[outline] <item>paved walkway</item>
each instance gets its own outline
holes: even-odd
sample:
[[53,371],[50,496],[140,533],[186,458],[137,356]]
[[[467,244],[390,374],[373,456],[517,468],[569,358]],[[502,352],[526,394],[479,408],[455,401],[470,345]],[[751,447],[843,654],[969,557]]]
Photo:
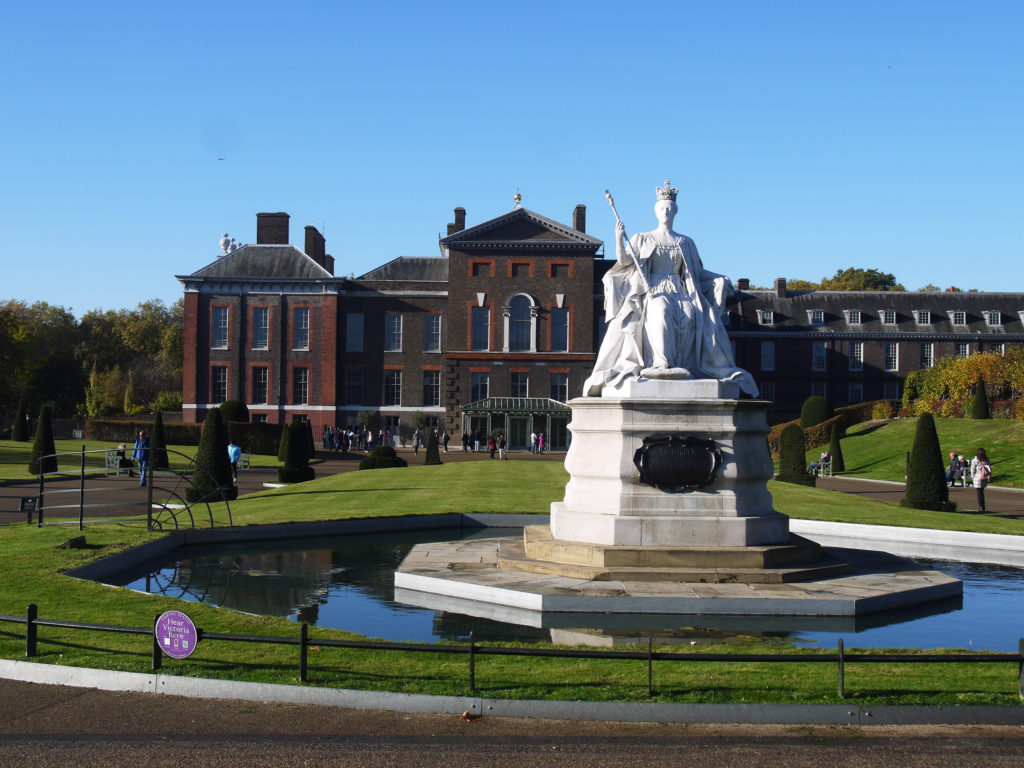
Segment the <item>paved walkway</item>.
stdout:
[[548,767],[572,765],[613,766],[687,765],[696,768],[763,768],[838,765],[848,768],[899,764],[905,768],[1005,768],[1022,765],[1024,730],[1018,726],[810,726],[617,723],[485,717],[470,722],[457,716],[352,710],[325,706],[182,698],[174,696],[103,691],[0,680],[0,766],[78,768],[84,765],[170,767],[194,766],[290,768],[294,766],[449,766],[457,768],[480,766]]

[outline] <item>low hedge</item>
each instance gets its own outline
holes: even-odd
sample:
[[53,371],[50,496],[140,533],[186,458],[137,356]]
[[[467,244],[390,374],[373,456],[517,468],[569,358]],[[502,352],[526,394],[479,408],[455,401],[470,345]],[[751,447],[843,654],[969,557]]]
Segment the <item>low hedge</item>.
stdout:
[[[153,426],[153,421],[149,419],[114,420],[110,419],[90,419],[85,422],[85,439],[104,442],[133,444],[140,430],[144,429],[151,433]],[[198,446],[202,425],[198,423],[176,423],[164,421],[164,428],[167,445],[181,445]]]
[[[880,404],[888,404],[890,408],[896,409],[895,401],[885,400],[877,400],[845,406],[834,410],[835,415],[831,418],[805,430],[806,447],[808,450],[828,444],[830,440],[832,425],[839,422],[841,434],[845,433],[846,429],[856,424],[873,419],[873,411]],[[780,437],[783,430],[791,424],[799,425],[800,419],[778,424],[771,428],[768,437],[769,448],[773,458],[778,458],[780,447]]]
[[243,451],[251,454],[276,455],[283,430],[283,424],[228,422],[227,426],[229,435]]
[[364,470],[382,468],[408,467],[407,460],[398,457],[394,449],[388,446],[379,446],[374,448],[371,454],[361,459],[359,469]]

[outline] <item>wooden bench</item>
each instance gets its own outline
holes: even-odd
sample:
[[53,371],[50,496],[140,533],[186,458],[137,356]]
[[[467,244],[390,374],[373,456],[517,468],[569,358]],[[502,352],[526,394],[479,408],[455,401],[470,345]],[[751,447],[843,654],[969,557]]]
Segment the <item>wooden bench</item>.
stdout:
[[251,469],[251,453],[243,452],[238,462],[238,469]]
[[108,475],[112,473],[119,477],[121,472],[130,472],[134,470],[134,466],[130,467],[122,467],[120,462],[121,458],[118,454],[116,449],[108,449],[105,454],[105,461],[104,474]]

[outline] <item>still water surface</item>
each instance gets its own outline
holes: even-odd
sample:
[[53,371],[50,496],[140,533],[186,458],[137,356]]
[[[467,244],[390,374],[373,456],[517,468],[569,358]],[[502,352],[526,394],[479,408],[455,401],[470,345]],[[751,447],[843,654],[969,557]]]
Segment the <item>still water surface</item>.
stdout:
[[[316,625],[357,632],[368,637],[396,641],[466,640],[472,630],[477,640],[566,640],[549,630],[409,606],[394,601],[393,572],[415,543],[522,534],[515,529],[444,530],[337,536],[191,548],[167,562],[156,562],[108,581],[134,589],[217,605],[240,611],[283,617]],[[840,629],[808,626],[806,618],[788,627],[784,618],[770,630],[734,619],[717,623],[715,617],[661,616],[631,628],[600,627],[601,617],[588,616],[585,629],[571,637],[591,637],[602,644],[634,641],[649,634],[663,642],[715,642],[731,634],[761,634],[802,644],[832,648],[841,636],[847,647],[971,648],[1015,652],[1024,633],[1024,568],[933,560],[920,560],[931,567],[964,580],[964,599],[930,604],[919,610],[877,614]]]

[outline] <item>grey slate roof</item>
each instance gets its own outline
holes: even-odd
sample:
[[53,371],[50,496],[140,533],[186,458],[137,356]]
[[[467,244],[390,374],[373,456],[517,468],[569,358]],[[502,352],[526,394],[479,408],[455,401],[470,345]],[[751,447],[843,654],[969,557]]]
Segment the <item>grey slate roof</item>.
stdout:
[[300,249],[293,245],[245,245],[232,253],[223,257],[193,273],[188,277],[197,278],[226,279],[272,279],[276,280],[301,279],[333,279],[333,276]]
[[399,257],[358,277],[359,280],[380,281],[425,282],[446,282],[448,278],[448,259],[439,257]]

